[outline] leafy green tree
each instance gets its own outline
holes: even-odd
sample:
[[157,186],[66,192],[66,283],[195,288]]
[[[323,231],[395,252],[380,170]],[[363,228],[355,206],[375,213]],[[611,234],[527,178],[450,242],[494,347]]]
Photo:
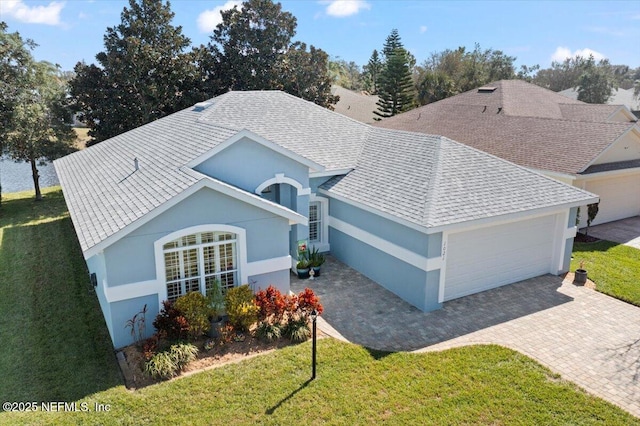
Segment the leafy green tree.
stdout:
[[[423,63],[416,75],[415,83],[418,88],[432,82],[428,81],[423,84],[422,79],[433,79],[433,75],[426,75],[426,71],[435,72],[448,77],[450,81],[454,83],[454,91],[451,95],[477,88],[492,81],[517,78],[520,74],[516,75],[514,63],[517,58],[504,54],[501,50],[483,49],[476,43],[473,50],[469,51],[464,47],[460,47],[454,50],[449,49],[439,52],[433,53],[429,59]],[[529,73],[536,68],[526,68]]]
[[330,91],[331,85],[331,79],[326,71],[328,63],[328,57],[327,53],[320,49],[310,46],[309,52],[305,43],[297,42],[292,45],[287,51],[278,66],[281,75],[287,76],[282,82],[281,90],[317,104],[332,110],[334,105],[338,100],[338,96],[332,96]]
[[379,77],[381,72],[383,68],[383,64],[381,60],[377,50],[374,49],[370,58],[367,64],[364,68],[364,73],[365,77],[369,83],[370,90],[373,94],[377,94],[378,90]]
[[67,98],[66,88],[55,66],[46,62],[32,62],[28,64],[23,76],[28,87],[18,94],[8,126],[5,149],[13,160],[30,162],[31,167],[36,200],[42,199],[39,183],[39,175],[37,167],[74,151],[74,144],[76,136],[71,126],[71,112]]
[[348,62],[339,58],[328,61],[329,77],[333,83],[350,90],[356,90],[354,91],[362,90],[363,87],[362,74],[358,65],[353,61]]
[[81,118],[91,129],[90,134],[98,142],[172,113],[203,99],[202,79],[193,61],[193,54],[183,52],[190,44],[190,40],[182,34],[182,28],[171,24],[175,14],[171,11],[170,3],[156,0],[129,0],[129,7],[122,10],[120,25],[108,28],[104,37],[105,50],[95,55],[99,65],[78,63],[74,69],[76,76],[70,82],[71,94],[81,112]]
[[427,71],[423,73],[417,86],[417,100],[420,105],[424,105],[441,100],[456,94],[455,85],[449,76],[440,71]]
[[218,76],[220,87],[229,90],[282,90],[329,108],[339,98],[331,96],[328,57],[325,52],[312,46],[308,53],[304,43],[291,41],[295,33],[297,23],[296,19],[291,13],[283,11],[280,3],[274,3],[270,0],[247,0],[240,6],[222,12],[222,21],[216,28],[207,47],[211,65],[219,70]]
[[231,90],[256,90],[273,89],[283,78],[278,72],[279,66],[282,56],[288,49],[295,34],[297,20],[291,13],[283,11],[279,3],[274,4],[271,0],[247,0],[240,6],[222,12],[222,23],[218,25],[214,31],[208,46],[215,60],[219,64],[223,86]]
[[[27,73],[34,61],[30,51],[37,45],[33,41],[28,39],[24,40],[19,33],[9,33],[7,24],[4,22],[0,22],[0,156],[4,153],[6,146],[7,138],[11,131],[13,117],[13,113],[18,102],[20,94],[28,88]],[[0,204],[1,202],[1,183],[0,181]]]
[[384,68],[380,74],[378,92],[379,99],[377,103],[378,109],[373,113],[378,117],[374,117],[375,120],[393,116],[412,108],[414,104],[414,90],[412,77],[410,66],[411,57],[408,51],[405,50],[396,29],[395,28],[387,38],[383,48],[385,56]]
[[600,104],[604,104],[608,102],[616,85],[608,60],[601,60],[597,65],[593,56],[591,55],[583,64],[580,75],[577,80],[578,100],[589,103]]
[[539,70],[533,80],[534,83],[542,87],[544,87],[556,92],[568,89],[576,86],[579,77],[587,59],[577,55],[572,58],[568,58],[561,62],[553,61],[550,68]]

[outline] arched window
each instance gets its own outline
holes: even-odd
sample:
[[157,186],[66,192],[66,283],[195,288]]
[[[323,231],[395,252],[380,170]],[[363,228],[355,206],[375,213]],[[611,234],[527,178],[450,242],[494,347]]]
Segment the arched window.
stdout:
[[173,301],[179,297],[193,291],[198,291],[205,295],[213,286],[214,280],[218,281],[223,292],[239,283],[239,264],[237,246],[237,234],[224,231],[212,231],[195,233],[179,237],[162,245],[164,264],[165,279],[167,290],[167,299]]

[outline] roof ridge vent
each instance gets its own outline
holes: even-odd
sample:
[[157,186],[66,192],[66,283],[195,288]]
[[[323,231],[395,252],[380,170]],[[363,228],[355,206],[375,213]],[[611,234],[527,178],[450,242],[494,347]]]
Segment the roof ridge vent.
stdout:
[[498,88],[494,86],[481,86],[483,87],[479,87],[477,90],[478,93],[492,93]]
[[194,111],[199,112],[200,112],[206,109],[212,105],[213,105],[213,102],[209,101],[205,101],[203,102],[199,102],[194,105]]

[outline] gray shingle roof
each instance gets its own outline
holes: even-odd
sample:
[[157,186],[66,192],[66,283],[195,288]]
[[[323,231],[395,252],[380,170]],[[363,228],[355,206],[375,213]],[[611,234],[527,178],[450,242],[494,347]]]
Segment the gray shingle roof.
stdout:
[[[521,81],[503,81],[490,84],[498,87],[495,92],[489,94],[472,91],[421,107],[381,121],[377,126],[393,129],[443,135],[452,139],[526,167],[575,175],[583,170],[610,145],[633,126],[633,122],[625,123],[605,122],[613,110],[607,105],[589,105],[577,101],[573,104],[555,102],[573,102],[553,92]],[[537,106],[531,101],[536,99],[542,102]],[[522,89],[522,93],[516,95],[517,89]],[[499,114],[498,105],[504,105]],[[507,87],[506,93],[498,92]],[[523,102],[519,107],[516,101]]]
[[480,219],[493,218],[510,214],[592,200],[595,195],[567,185],[444,137],[382,129],[373,129],[368,138],[357,166],[354,171],[343,177],[335,177],[320,187],[327,192],[343,197],[426,228],[431,228]]
[[364,123],[373,123],[375,115],[374,112],[377,108],[377,102],[379,97],[375,95],[369,95],[352,91],[339,86],[334,85],[331,89],[331,94],[339,96],[339,100],[334,107],[334,111]]
[[[84,253],[145,216],[206,178],[186,170],[184,166],[245,128],[331,170],[356,169],[341,180],[334,180],[327,189],[425,227],[498,215],[523,209],[567,203],[577,199],[587,200],[592,196],[577,189],[562,185],[516,166],[443,138],[375,128],[281,92],[261,91],[257,92],[230,92],[208,101],[211,105],[200,111],[189,108],[120,135],[54,162],[81,246]],[[134,157],[139,160],[139,170],[134,171]]]

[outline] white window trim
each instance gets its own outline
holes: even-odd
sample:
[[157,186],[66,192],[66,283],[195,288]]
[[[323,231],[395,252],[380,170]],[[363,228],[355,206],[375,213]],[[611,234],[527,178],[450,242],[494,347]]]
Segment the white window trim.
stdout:
[[309,242],[309,245],[314,247],[318,249],[319,251],[324,252],[330,251],[329,232],[329,198],[319,196],[314,193],[310,194],[309,203],[314,202],[320,203],[320,207],[318,212],[320,215],[321,230],[320,231],[321,236],[321,240],[315,243]]
[[210,232],[227,232],[236,234],[236,247],[238,259],[238,273],[239,281],[238,285],[248,282],[247,269],[246,234],[246,230],[242,228],[230,225],[216,224],[208,224],[189,227],[171,233],[154,242],[154,249],[156,268],[156,278],[159,306],[161,307],[163,301],[167,300],[167,289],[164,260],[164,250],[163,245],[186,235]]
[[270,186],[270,185],[283,183],[288,184],[296,188],[298,196],[306,195],[310,195],[310,188],[304,188],[302,184],[296,180],[290,177],[286,177],[284,173],[277,173],[274,177],[264,181],[254,190],[255,194],[260,195],[264,189]]

